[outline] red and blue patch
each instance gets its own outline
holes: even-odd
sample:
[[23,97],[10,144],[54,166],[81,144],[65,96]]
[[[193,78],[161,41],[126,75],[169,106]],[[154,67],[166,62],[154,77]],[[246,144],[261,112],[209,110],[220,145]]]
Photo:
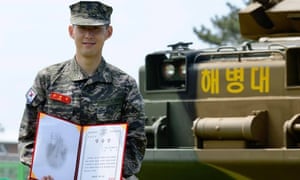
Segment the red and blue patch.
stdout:
[[34,99],[37,95],[37,93],[35,89],[31,88],[30,88],[26,94],[26,96],[27,104],[31,104]]

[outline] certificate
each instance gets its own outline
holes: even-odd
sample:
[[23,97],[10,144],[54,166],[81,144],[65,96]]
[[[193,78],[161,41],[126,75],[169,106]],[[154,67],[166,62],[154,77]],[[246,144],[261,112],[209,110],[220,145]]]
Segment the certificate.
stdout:
[[44,176],[49,175],[56,179],[68,179],[83,180],[87,179],[92,180],[119,180],[122,176],[122,170],[124,158],[124,154],[126,141],[127,127],[127,123],[93,125],[88,125],[84,126],[72,123],[68,121],[48,115],[43,113],[39,113],[37,132],[35,140],[33,156],[30,172],[30,177],[33,179],[40,179]]

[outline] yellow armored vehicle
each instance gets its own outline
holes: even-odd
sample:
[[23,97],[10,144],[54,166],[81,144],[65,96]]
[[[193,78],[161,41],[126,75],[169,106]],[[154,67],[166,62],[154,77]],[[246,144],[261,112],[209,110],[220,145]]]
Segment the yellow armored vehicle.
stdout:
[[300,173],[300,35],[300,0],[260,0],[252,3],[247,7],[239,12],[241,34],[250,41],[234,47],[221,47],[214,49],[203,49],[195,50],[188,47],[189,43],[179,43],[170,45],[171,49],[147,54],[145,60],[145,66],[140,68],[139,77],[140,89],[144,97],[147,118],[146,125],[148,144],[146,154],[139,177],[143,180],[162,179],[268,179],[300,179]]

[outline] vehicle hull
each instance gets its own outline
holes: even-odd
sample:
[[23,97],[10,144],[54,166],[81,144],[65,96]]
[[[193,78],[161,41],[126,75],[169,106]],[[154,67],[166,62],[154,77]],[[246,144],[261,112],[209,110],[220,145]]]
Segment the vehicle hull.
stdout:
[[139,177],[144,180],[153,179],[232,179],[295,179],[295,177],[299,177],[300,165],[300,149],[213,149],[209,150],[199,149],[147,149],[146,154]]

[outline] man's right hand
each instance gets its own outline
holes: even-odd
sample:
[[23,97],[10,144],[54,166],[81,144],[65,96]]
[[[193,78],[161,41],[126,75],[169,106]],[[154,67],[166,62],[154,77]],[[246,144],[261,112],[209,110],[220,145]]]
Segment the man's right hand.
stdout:
[[49,175],[47,176],[42,177],[42,179],[40,180],[54,180],[54,178]]

